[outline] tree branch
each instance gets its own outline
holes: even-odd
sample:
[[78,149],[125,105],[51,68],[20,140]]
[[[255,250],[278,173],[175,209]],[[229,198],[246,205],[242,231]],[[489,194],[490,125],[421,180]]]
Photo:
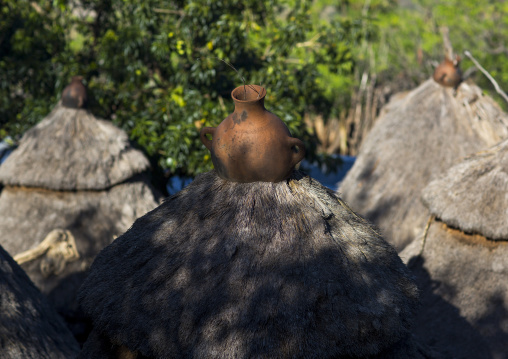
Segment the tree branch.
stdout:
[[441,27],[440,30],[442,34],[443,40],[444,49],[445,53],[445,57],[449,59],[450,61],[454,61],[453,50],[453,49],[449,36],[449,31],[448,27]]
[[494,78],[484,69],[472,55],[467,49],[464,53],[478,68],[491,82],[495,88],[496,92],[502,96],[504,100],[508,103],[508,96],[500,87]]
[[321,37],[321,33],[319,33],[315,35],[309,40],[304,42],[297,43],[295,46],[298,48],[305,47],[313,47],[317,45],[316,43],[319,38]]
[[172,14],[183,16],[185,13],[184,11],[178,10],[165,9],[159,8],[153,8],[153,11],[157,13]]
[[38,14],[43,15],[44,15],[44,12],[40,6],[35,2],[31,2],[30,4]]
[[490,54],[496,55],[503,54],[508,54],[508,49],[502,45],[494,49],[490,50],[485,50]]

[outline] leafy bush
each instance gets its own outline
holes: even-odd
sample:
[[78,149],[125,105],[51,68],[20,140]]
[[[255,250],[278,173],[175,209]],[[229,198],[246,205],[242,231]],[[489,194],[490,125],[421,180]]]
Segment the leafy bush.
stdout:
[[[296,0],[174,0],[1,0],[0,8],[0,139],[8,135],[16,137],[38,122],[53,107],[71,76],[81,73],[88,82],[91,110],[94,114],[112,120],[127,131],[132,139],[147,153],[157,168],[177,174],[192,175],[211,169],[210,155],[199,140],[199,129],[204,126],[217,126],[234,108],[229,92],[242,83],[239,77],[244,76],[248,83],[261,84],[267,88],[266,107],[284,120],[294,135],[307,143],[309,160],[326,161],[327,157],[319,153],[313,128],[302,119],[318,115],[323,119],[339,119],[342,137],[340,150],[347,153],[347,146],[358,147],[373,121],[376,111],[357,111],[359,106],[379,108],[384,102],[375,97],[385,96],[383,86],[394,84],[391,91],[413,87],[431,75],[434,64],[443,58],[443,49],[439,26],[449,26],[451,42],[459,55],[467,48],[485,66],[504,88],[508,89],[508,60],[504,34],[508,33],[507,1],[485,0],[480,7],[475,0],[412,0],[399,3],[394,0],[302,1]],[[492,92],[492,86],[479,72],[474,79],[486,90]],[[239,70],[239,76],[218,59],[227,60]],[[463,70],[472,67],[471,61],[463,59]],[[369,91],[374,92],[370,99],[378,105],[368,104]]]
[[[310,16],[310,1],[199,0],[179,1],[145,0],[81,0],[78,4],[65,0],[42,0],[36,1],[6,0],[2,6],[3,15],[0,30],[4,37],[1,41],[1,117],[4,124],[0,136],[20,134],[43,117],[57,101],[60,93],[72,75],[82,74],[88,83],[91,111],[96,115],[110,119],[126,130],[130,135],[159,166],[173,173],[193,175],[211,168],[210,155],[198,139],[201,126],[217,126],[233,109],[230,91],[241,84],[240,76],[246,77],[248,83],[261,84],[267,88],[266,107],[284,120],[295,137],[301,138],[308,146],[309,158],[316,158],[315,140],[304,124],[303,117],[306,112],[333,112],[333,95],[322,76],[323,72],[350,77],[354,64],[350,51],[359,39],[351,21],[313,22]],[[238,69],[240,77],[222,62],[216,59],[226,59]]]
[[[434,65],[442,61],[444,54],[441,27],[448,27],[450,40],[455,52],[461,56],[463,71],[474,67],[473,63],[462,54],[468,49],[496,79],[504,89],[508,91],[508,68],[506,36],[508,32],[508,19],[505,15],[508,10],[508,1],[487,0],[480,2],[473,0],[452,0],[444,2],[437,0],[411,0],[398,3],[390,0],[363,0],[351,2],[347,9],[347,17],[357,17],[362,13],[370,18],[367,26],[374,27],[373,37],[363,37],[362,44],[352,52],[359,71],[366,69],[371,73],[375,73],[387,81],[396,81],[398,77],[410,82],[413,86],[430,77],[434,70]],[[492,92],[493,86],[479,71],[473,74],[474,81],[486,90]]]

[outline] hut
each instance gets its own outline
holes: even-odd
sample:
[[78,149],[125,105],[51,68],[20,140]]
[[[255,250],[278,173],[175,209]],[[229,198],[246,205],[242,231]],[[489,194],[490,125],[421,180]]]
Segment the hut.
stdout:
[[400,251],[418,235],[422,232],[428,217],[428,211],[420,199],[421,191],[430,181],[439,177],[451,166],[466,156],[494,145],[508,136],[508,117],[491,98],[483,94],[480,88],[473,84],[461,82],[456,89],[429,79],[414,90],[397,97],[389,103],[372,128],[362,145],[355,163],[339,187],[339,192],[351,207],[376,225],[381,231],[384,237]]
[[[74,107],[72,102],[64,95],[70,90],[66,89],[61,102],[38,125],[27,131],[21,140],[18,147],[4,162],[0,171],[0,181],[6,186],[17,187],[40,188],[58,191],[101,191],[123,182],[148,169],[149,163],[146,157],[139,151],[132,147],[125,132],[114,126],[111,122],[96,118],[83,107]],[[69,86],[81,86],[80,77],[75,77]],[[85,104],[83,100],[75,106]]]
[[[86,103],[83,96],[84,87],[79,79],[74,79],[70,86],[65,90],[61,101],[45,119],[24,134],[18,147],[0,167],[0,181],[4,186],[0,199],[0,243],[20,264],[38,288],[45,294],[60,313],[72,324],[78,314],[76,296],[86,271],[98,252],[130,227],[134,220],[157,206],[158,196],[151,186],[144,172],[149,168],[149,162],[143,154],[131,146],[125,133],[107,121],[96,118],[84,108],[69,107]],[[76,100],[71,100],[74,93]]]
[[75,358],[79,352],[79,345],[63,321],[47,300],[34,285],[25,273],[4,249],[0,245],[0,358],[52,359],[64,359]]
[[[211,151],[216,170],[198,176],[190,185],[135,222],[133,226],[98,255],[80,291],[80,303],[93,322],[94,329],[80,354],[81,358],[98,357],[173,358],[423,358],[428,352],[412,338],[411,325],[419,302],[417,287],[396,252],[371,226],[358,216],[332,191],[294,169],[294,165],[303,157],[303,143],[291,137],[282,122],[271,113],[262,121],[263,131],[257,132],[252,130],[265,107],[255,108],[254,103],[264,101],[264,88],[250,94],[252,86],[241,86],[241,101],[232,94],[236,104],[235,111],[216,128],[202,128],[202,141]],[[273,155],[271,141],[275,142],[279,156]],[[281,161],[286,150],[289,162]],[[298,153],[293,153],[293,144],[299,147]],[[205,134],[213,134],[213,140],[206,138]]]
[[405,352],[411,344],[411,324],[418,302],[417,288],[394,250],[361,218],[357,216],[333,193],[310,178],[295,172],[288,181],[273,183],[266,182],[240,183],[223,180],[213,171],[199,176],[186,188],[168,199],[159,207],[136,221],[132,227],[97,256],[81,290],[80,301],[86,313],[92,318],[95,332],[84,347],[81,358],[102,357],[104,348],[116,351],[123,345],[132,352],[148,358],[280,358],[376,357],[386,351],[386,358],[399,357],[392,350],[397,345]]
[[500,144],[471,156],[449,169],[445,176],[430,183],[423,191],[423,200],[431,214],[426,234],[423,239],[417,238],[401,252],[401,257],[405,258],[414,272],[422,290],[422,309],[417,318],[416,330],[418,335],[440,347],[451,358],[508,358],[508,227],[506,221],[508,213],[508,204],[506,197],[508,190],[508,139]]

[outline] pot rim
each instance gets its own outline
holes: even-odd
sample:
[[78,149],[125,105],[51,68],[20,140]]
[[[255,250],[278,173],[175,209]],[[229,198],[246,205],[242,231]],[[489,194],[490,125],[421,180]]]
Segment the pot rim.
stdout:
[[[232,98],[235,102],[244,103],[251,103],[256,102],[261,100],[265,97],[267,92],[265,88],[259,85],[251,84],[245,84],[247,85],[242,85],[237,87],[231,92],[231,96]],[[259,91],[258,95],[259,96],[252,99],[244,100],[239,99],[234,95],[240,91],[244,92],[244,86],[247,90],[247,94],[254,92],[255,94],[255,91],[253,91],[252,87],[256,89],[256,91]]]

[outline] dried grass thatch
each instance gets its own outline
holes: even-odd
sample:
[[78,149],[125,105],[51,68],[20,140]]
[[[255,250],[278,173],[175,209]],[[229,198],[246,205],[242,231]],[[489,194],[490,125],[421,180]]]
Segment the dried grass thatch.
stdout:
[[[47,117],[23,136],[19,146],[0,167],[0,180],[5,186],[0,196],[0,242],[5,248],[22,266],[32,280],[70,324],[75,335],[86,334],[76,301],[77,291],[89,266],[98,252],[130,227],[135,219],[158,205],[158,195],[151,187],[143,173],[149,166],[148,160],[142,153],[131,146],[125,132],[106,121],[97,119],[85,109],[64,107],[59,103]],[[63,95],[68,101],[75,100],[82,104],[86,94],[80,78],[75,78]],[[79,91],[71,91],[74,85]]]
[[394,250],[361,218],[354,213],[334,194],[310,178],[295,172],[289,180],[277,183],[235,183],[221,179],[213,171],[197,177],[189,186],[140,219],[125,233],[98,255],[81,290],[80,301],[85,311],[93,320],[96,331],[85,345],[81,357],[99,357],[124,346],[144,357],[159,358],[325,358],[353,356],[370,356],[392,358],[423,357],[411,340],[410,329],[418,301],[417,288]]
[[55,229],[68,230],[73,236],[79,257],[67,261],[61,256],[51,256],[50,251],[45,251],[34,259],[21,265],[34,282],[64,316],[71,315],[77,308],[76,295],[87,270],[96,255],[117,236],[126,231],[136,219],[155,207],[157,202],[151,189],[145,182],[134,180],[113,187],[106,191],[90,191],[62,192],[14,187],[5,187],[0,196],[0,223],[1,243],[8,252],[14,256],[31,249],[37,248],[47,235]]
[[508,136],[508,117],[491,98],[483,95],[477,86],[465,83],[461,84],[455,94],[453,88],[444,88],[431,79],[403,97],[396,98],[397,106],[391,106],[377,121],[363,144],[356,162],[342,183],[339,189],[346,201],[350,203],[354,210],[365,216],[380,228],[385,238],[400,250],[413,240],[422,230],[428,217],[428,211],[420,201],[421,190],[432,180],[439,177],[451,166],[466,156],[491,146]]
[[0,180],[4,185],[34,187],[56,190],[100,190],[108,188],[144,171],[149,168],[149,162],[143,154],[131,146],[126,133],[109,122],[104,120],[96,119],[88,110],[68,108],[58,104],[48,116],[37,125],[25,133],[18,148],[10,155],[0,168]]
[[424,202],[429,206],[432,215],[429,228],[423,240],[417,239],[403,250],[401,256],[409,260],[423,291],[423,307],[415,327],[426,341],[437,345],[451,358],[508,358],[508,239],[506,223],[507,214],[506,203],[508,176],[506,170],[507,163],[508,139],[495,146],[468,158],[461,163],[452,167],[445,176],[430,183],[423,191]]
[[0,245],[0,358],[52,359],[67,359],[77,357],[80,347],[63,321],[23,271]]
[[400,256],[409,262],[408,266],[413,270],[422,293],[422,307],[419,312],[414,326],[415,334],[423,343],[430,343],[447,358],[466,359],[502,359],[508,357],[508,241],[491,241],[479,235],[468,234],[452,228],[437,220],[433,220],[428,231],[423,252],[420,256],[422,241],[418,239],[406,247]]
[[433,181],[423,190],[423,199],[432,214],[450,226],[467,233],[476,233],[494,240],[508,240],[508,139],[487,150],[474,155],[450,169],[444,177]]

